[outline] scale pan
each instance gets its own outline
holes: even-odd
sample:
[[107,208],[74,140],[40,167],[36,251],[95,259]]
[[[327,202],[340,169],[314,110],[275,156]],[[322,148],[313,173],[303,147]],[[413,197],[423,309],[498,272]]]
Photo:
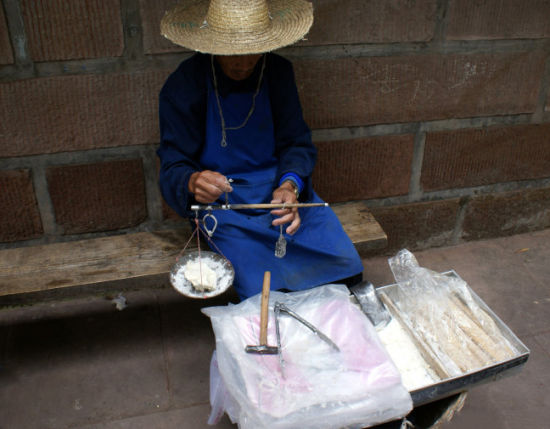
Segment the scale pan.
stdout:
[[[222,294],[232,285],[234,278],[234,270],[232,265],[229,260],[216,253],[208,251],[201,251],[199,256],[199,251],[191,251],[181,256],[172,268],[170,272],[170,281],[173,287],[180,293],[191,298],[204,299],[213,297]],[[216,283],[214,290],[206,290],[202,291],[195,288],[191,282],[185,276],[185,267],[189,261],[191,263],[201,264],[211,269],[216,275]]]

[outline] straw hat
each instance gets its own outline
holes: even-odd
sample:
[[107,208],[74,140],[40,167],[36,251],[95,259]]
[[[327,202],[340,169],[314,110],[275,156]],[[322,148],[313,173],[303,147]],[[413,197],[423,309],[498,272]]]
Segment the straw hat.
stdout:
[[309,1],[299,0],[196,0],[194,1],[184,1],[165,14],[161,22],[161,33],[174,43],[196,51],[218,55],[235,55],[263,53],[292,44],[301,39],[309,30],[313,22],[313,8]]

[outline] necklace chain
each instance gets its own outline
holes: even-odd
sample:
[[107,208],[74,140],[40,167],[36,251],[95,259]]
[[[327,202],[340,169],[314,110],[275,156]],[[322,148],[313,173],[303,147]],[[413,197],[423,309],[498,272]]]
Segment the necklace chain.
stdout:
[[263,57],[261,69],[256,90],[253,96],[252,101],[251,107],[246,117],[240,126],[228,127],[227,128],[223,114],[219,95],[218,90],[218,86],[214,64],[214,57],[215,56],[211,55],[211,63],[213,76],[213,80],[216,99],[221,122],[221,126],[222,138],[220,144],[223,148],[227,146],[227,141],[226,130],[237,130],[243,128],[247,123],[253,113],[255,108],[256,98],[260,91],[261,84],[265,67],[266,60],[266,56],[264,53]]

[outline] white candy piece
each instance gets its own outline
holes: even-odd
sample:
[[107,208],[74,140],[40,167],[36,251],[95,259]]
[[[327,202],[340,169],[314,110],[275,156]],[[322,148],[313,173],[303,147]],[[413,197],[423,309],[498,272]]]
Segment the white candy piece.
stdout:
[[216,289],[217,277],[216,272],[209,267],[206,263],[201,264],[200,260],[195,260],[193,261],[188,261],[183,269],[185,278],[191,283],[196,290],[201,291],[211,291]]
[[378,332],[378,336],[401,374],[404,386],[410,391],[432,384],[439,380],[431,368],[422,356],[420,352],[398,321],[394,318],[390,323]]

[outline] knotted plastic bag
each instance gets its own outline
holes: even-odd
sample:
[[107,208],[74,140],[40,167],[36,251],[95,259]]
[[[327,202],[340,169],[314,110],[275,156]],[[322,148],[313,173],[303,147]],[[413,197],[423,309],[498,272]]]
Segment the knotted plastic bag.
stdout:
[[439,273],[420,266],[412,253],[404,248],[388,261],[398,285],[391,296],[402,317],[416,335],[421,338],[428,347],[430,352],[443,366],[449,376],[458,376],[509,359],[517,353],[511,343],[505,338],[491,315],[473,297],[471,290],[465,281],[456,275]]

